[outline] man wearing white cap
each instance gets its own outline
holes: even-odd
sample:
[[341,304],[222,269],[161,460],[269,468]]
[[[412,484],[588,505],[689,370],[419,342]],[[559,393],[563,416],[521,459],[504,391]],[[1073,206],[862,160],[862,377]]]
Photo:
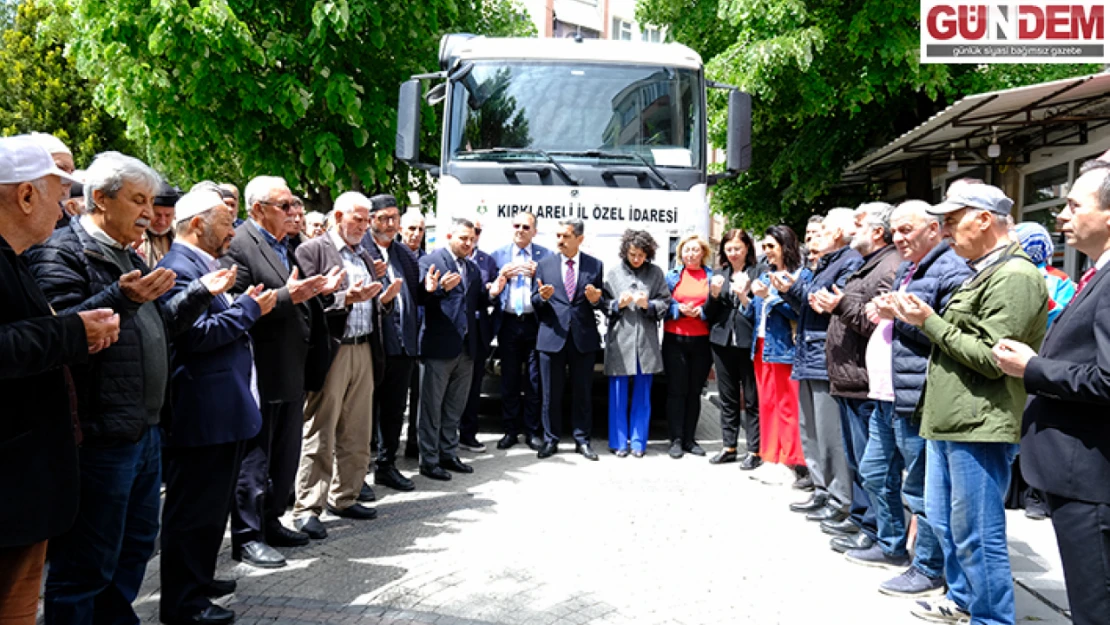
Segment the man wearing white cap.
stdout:
[[119,317],[110,310],[98,309],[56,316],[20,257],[26,249],[49,238],[57,218],[57,207],[67,175],[56,167],[48,152],[27,136],[0,138],[0,391],[5,399],[5,418],[0,425],[0,471],[9,476],[0,487],[4,510],[0,515],[0,622],[31,625],[35,622],[47,541],[69,529],[77,512],[78,491],[77,430],[73,419],[72,390],[66,365],[86,362],[89,353],[98,351],[118,339]]
[[946,200],[928,211],[942,219],[943,232],[956,254],[968,261],[974,274],[952,294],[944,310],[938,313],[916,295],[893,292],[896,318],[920,328],[933,345],[923,392],[914,417],[920,420],[920,435],[927,440],[925,515],[936,534],[944,554],[948,596],[938,600],[920,600],[912,613],[926,620],[1001,624],[1015,621],[1014,593],[1007,547],[1004,502],[1021,428],[1021,418],[1027,395],[1020,379],[1006,376],[993,357],[991,348],[1005,338],[1037,348],[1045,334],[1048,296],[1044,280],[1033,262],[1009,236],[1007,218],[1013,203],[999,188],[984,184],[955,185]]
[[[255,285],[236,298],[217,296],[188,331],[175,340],[170,384],[173,401],[173,421],[164,425],[164,474],[166,494],[163,516],[161,563],[161,620],[166,623],[224,623],[233,621],[234,613],[211,602],[209,598],[228,594],[236,588],[233,580],[214,580],[216,559],[228,520],[245,441],[258,433],[261,423],[249,330],[259,317],[272,311],[278,292]],[[176,239],[158,266],[175,271],[176,283],[161,299],[167,302],[205,274],[218,269],[217,259],[226,253],[234,236],[233,218],[218,193],[207,189],[188,193],[176,202]]]

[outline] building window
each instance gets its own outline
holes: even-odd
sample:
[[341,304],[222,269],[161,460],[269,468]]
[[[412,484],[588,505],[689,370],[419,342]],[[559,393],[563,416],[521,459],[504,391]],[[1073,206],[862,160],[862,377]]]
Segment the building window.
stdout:
[[617,17],[612,18],[612,26],[610,35],[612,40],[632,40],[632,23]]
[[658,43],[662,40],[660,28],[645,26],[641,32],[641,37],[644,42]]
[[1026,175],[1024,182],[1023,205],[1027,206],[1060,200],[1065,197],[1068,181],[1068,163],[1064,163]]

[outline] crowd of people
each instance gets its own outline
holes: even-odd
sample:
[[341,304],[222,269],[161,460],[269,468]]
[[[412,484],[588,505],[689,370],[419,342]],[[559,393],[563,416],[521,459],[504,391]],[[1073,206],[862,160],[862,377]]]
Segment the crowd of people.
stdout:
[[[1050,515],[1058,536],[1074,623],[1102,623],[1110,612],[1110,453],[1110,432],[1101,412],[1110,401],[1110,337],[1099,271],[1110,258],[1110,162],[1088,162],[1059,217],[1060,232],[1094,263],[1077,286],[1052,268],[1052,240],[1041,225],[1012,223],[1012,202],[1000,189],[971,179],[953,184],[944,202],[868,203],[810,219],[802,241],[784,224],[757,235],[740,228],[726,230],[716,251],[696,233],[679,240],[674,268],[665,272],[654,262],[660,246],[647,231],[629,229],[620,240],[618,264],[609,268],[582,250],[586,225],[574,217],[552,224],[556,250],[533,243],[540,224],[531,212],[512,218],[512,243],[488,254],[478,249],[482,223],[459,217],[444,225],[444,246],[425,252],[423,218],[388,195],[341,194],[328,215],[309,213],[281,177],[250,179],[241,196],[234,185],[202,181],[183,194],[138,159],[114,152],[100,154],[80,173],[65,145],[48,134],[0,138],[1,385],[9,405],[0,432],[8,474],[0,535],[0,621],[33,624],[46,559],[44,608],[46,623],[137,622],[132,605],[161,534],[161,619],[167,623],[230,623],[235,614],[211,600],[235,591],[235,581],[215,578],[216,555],[230,521],[233,559],[264,569],[286,566],[280,549],[328,538],[323,513],[361,521],[376,518],[374,486],[409,492],[418,485],[396,468],[399,453],[418,459],[420,477],[439,482],[474,470],[459,451],[485,452],[477,436],[481,380],[495,339],[501,360],[502,450],[524,443],[543,460],[560,452],[567,384],[574,451],[593,462],[591,388],[599,350],[609,384],[608,449],[618,458],[646,454],[654,376],[665,373],[668,455],[707,455],[695,437],[705,382],[714,369],[720,401],[721,448],[708,462],[755,470],[765,463],[787,465],[810,498],[789,506],[832,536],[830,546],[854,563],[897,571],[878,591],[914,599],[913,614],[935,622],[1014,623],[1015,614],[1004,511],[1008,488],[1017,484]],[[292,528],[281,522],[291,505]]]

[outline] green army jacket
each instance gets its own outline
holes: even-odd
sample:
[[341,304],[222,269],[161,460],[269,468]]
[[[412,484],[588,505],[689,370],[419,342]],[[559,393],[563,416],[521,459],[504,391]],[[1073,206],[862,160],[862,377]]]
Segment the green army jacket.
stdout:
[[1018,443],[1020,439],[1021,417],[1027,396],[1021,379],[1006,375],[996,366],[991,349],[1001,338],[1009,338],[1039,348],[1045,334],[1048,296],[1045,280],[1017,243],[1011,243],[989,266],[970,278],[954,293],[944,310],[927,318],[921,329],[933,343],[925,386],[915,414],[921,421],[920,434],[927,439],[966,442]]

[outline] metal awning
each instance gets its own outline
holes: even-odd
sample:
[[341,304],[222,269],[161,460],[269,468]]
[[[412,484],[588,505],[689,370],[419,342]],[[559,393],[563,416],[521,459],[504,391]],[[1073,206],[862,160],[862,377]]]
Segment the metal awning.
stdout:
[[923,156],[931,156],[942,166],[952,152],[957,156],[985,162],[986,149],[995,135],[1004,155],[1020,154],[1026,157],[1033,150],[1056,145],[1077,145],[1086,143],[1088,132],[1110,123],[1110,73],[1102,73],[965,97],[934,116],[924,123],[848,166],[844,173],[845,182],[879,177]]

